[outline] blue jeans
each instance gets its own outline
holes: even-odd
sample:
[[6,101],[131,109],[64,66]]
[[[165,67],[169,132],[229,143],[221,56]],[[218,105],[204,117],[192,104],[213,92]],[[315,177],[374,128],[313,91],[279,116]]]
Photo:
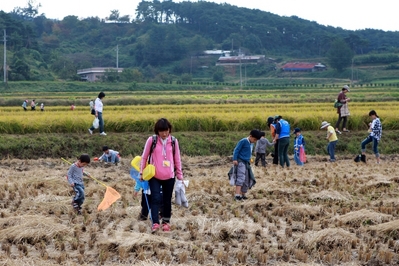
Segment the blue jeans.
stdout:
[[366,145],[372,142],[373,142],[373,151],[376,157],[378,157],[380,156],[378,150],[378,140],[372,136],[370,134],[367,138],[362,141],[361,145],[361,149],[362,153],[365,152],[366,148]]
[[335,161],[335,148],[337,143],[337,139],[336,141],[329,142],[328,146],[327,147],[327,151],[330,157],[330,161]]
[[162,209],[163,218],[162,216],[163,223],[169,223],[171,216],[171,203],[173,191],[174,190],[175,178],[171,178],[166,180],[160,180],[154,177],[149,180],[149,184],[151,192],[151,201],[150,205],[151,211],[152,223],[159,223],[159,207],[163,204],[163,211]]
[[295,150],[294,148],[294,159],[297,165],[303,166],[304,164],[305,163],[301,162],[299,154],[299,147],[298,150]]
[[75,203],[80,207],[83,203],[85,198],[84,191],[84,185],[75,183],[73,189],[75,193],[75,195],[73,199],[74,203]]
[[[99,120],[99,129],[100,133],[104,132],[104,121],[102,117],[102,112],[98,112],[98,116],[97,117]],[[94,131],[95,129],[92,125],[90,129],[92,131]]]
[[103,158],[104,162],[117,163],[120,161],[119,158],[116,153],[112,153],[110,157],[108,156],[104,156]]

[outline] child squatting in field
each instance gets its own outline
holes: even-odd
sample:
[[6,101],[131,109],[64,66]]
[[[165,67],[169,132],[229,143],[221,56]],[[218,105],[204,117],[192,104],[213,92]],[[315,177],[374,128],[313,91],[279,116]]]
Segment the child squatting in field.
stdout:
[[252,130],[249,136],[240,140],[237,144],[234,150],[233,155],[233,163],[236,168],[236,174],[235,187],[236,185],[235,194],[235,200],[239,201],[240,200],[247,199],[246,194],[248,190],[256,183],[255,178],[250,165],[251,155],[252,155],[251,144],[254,143],[261,138],[261,133],[257,130]]
[[83,204],[85,197],[84,193],[83,172],[83,167],[87,166],[90,162],[90,157],[86,154],[82,154],[75,163],[72,164],[69,169],[67,173],[67,180],[73,189],[75,193],[75,195],[72,200],[72,205],[77,214],[81,215],[81,205]]
[[103,146],[102,150],[104,151],[103,155],[98,158],[98,161],[103,161],[109,163],[111,163],[117,165],[120,161],[120,157],[119,152],[108,148],[108,146]]

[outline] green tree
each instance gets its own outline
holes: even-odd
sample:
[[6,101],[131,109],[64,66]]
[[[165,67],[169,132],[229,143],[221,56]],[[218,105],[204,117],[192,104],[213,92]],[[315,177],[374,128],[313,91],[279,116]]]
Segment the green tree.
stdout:
[[64,57],[60,57],[55,60],[54,61],[51,65],[51,70],[55,72],[61,79],[69,79],[73,78],[76,74],[77,69],[76,68],[73,62],[68,58]]
[[119,81],[119,75],[117,70],[115,69],[106,69],[103,76],[101,77],[102,81],[107,82],[111,82],[111,83]]
[[36,5],[35,0],[28,0],[27,5],[28,6],[21,8],[22,7],[18,7],[14,8],[13,13],[27,20],[33,20],[33,18],[37,16],[39,12],[38,10],[41,6],[41,4],[40,3]]
[[139,70],[135,68],[136,69],[125,68],[120,75],[120,80],[123,82],[142,82],[143,80],[143,75]]
[[224,82],[224,74],[223,67],[217,67],[215,70],[214,74],[213,72],[213,81],[218,82]]
[[338,72],[342,72],[345,68],[351,65],[351,63],[353,56],[353,52],[346,42],[343,39],[339,38],[334,41],[331,45],[331,47],[327,54],[327,59],[329,64],[332,68],[337,70]]
[[13,57],[10,66],[11,71],[9,73],[9,80],[12,81],[30,80],[30,68],[22,51],[18,51]]

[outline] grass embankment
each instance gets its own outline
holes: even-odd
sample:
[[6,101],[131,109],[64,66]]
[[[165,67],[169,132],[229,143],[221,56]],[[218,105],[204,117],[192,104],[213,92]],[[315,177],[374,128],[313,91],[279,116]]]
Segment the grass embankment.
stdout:
[[[2,159],[9,158],[30,159],[45,158],[76,157],[82,153],[87,153],[92,156],[98,156],[102,154],[102,146],[107,145],[111,148],[120,151],[123,157],[140,155],[146,140],[152,133],[136,133],[129,132],[125,133],[109,133],[108,136],[73,134],[53,134],[0,135],[0,150]],[[180,144],[182,153],[189,156],[206,156],[210,155],[231,156],[236,143],[242,138],[247,136],[250,131],[240,132],[177,132],[172,134],[178,138]],[[339,140],[336,149],[337,156],[351,157],[359,153],[361,141],[369,134],[365,131],[357,131],[346,134],[339,135]],[[306,150],[309,155],[327,155],[326,148],[325,131],[309,131],[303,132],[306,142]],[[399,147],[398,142],[399,138],[398,131],[384,131],[382,140],[379,147],[380,152],[382,156],[399,153]],[[289,150],[289,154],[292,154],[294,137],[292,136]],[[370,154],[371,152],[371,144],[367,147]],[[266,136],[270,140],[269,131]]]

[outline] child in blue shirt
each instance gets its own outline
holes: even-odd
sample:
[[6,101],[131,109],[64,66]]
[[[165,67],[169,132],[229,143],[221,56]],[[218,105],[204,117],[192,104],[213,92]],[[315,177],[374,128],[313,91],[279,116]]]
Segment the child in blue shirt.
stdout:
[[300,160],[300,150],[301,148],[305,149],[305,142],[304,138],[301,133],[301,129],[299,128],[295,128],[293,134],[295,135],[294,144],[294,159],[297,165],[303,166],[304,164],[305,163]]
[[235,184],[236,188],[235,193],[235,200],[239,201],[247,198],[245,195],[248,189],[249,189],[256,183],[250,164],[252,153],[251,145],[261,138],[261,132],[255,129],[251,131],[249,136],[240,140],[237,144],[234,150],[233,155],[233,163],[236,169],[236,177]]

